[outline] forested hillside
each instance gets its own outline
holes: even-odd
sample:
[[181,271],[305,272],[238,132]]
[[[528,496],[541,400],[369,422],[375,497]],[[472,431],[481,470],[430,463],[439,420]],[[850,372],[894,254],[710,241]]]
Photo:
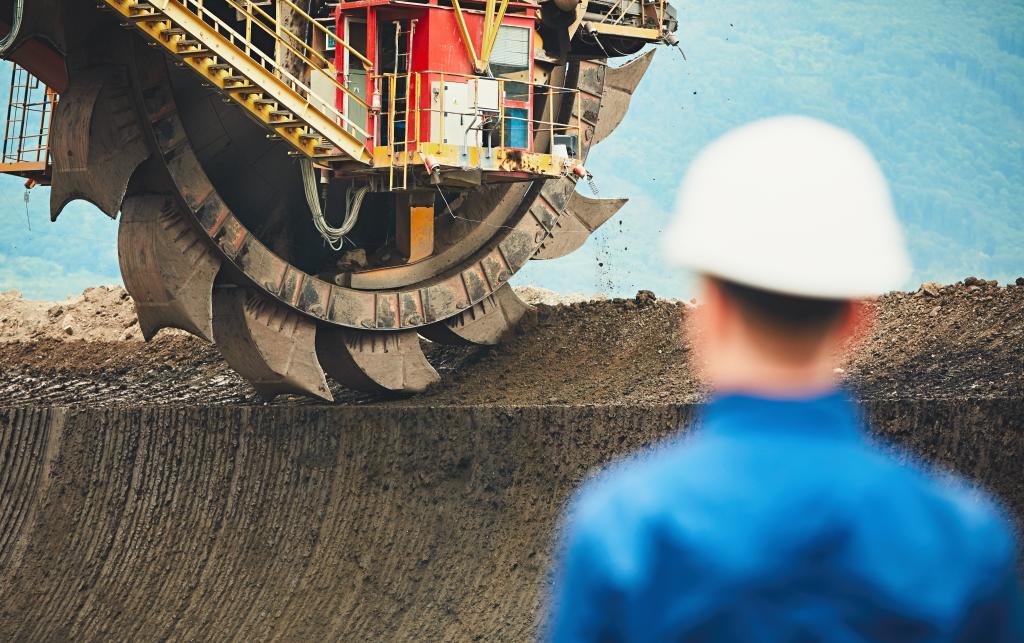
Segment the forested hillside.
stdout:
[[[673,49],[661,48],[620,129],[594,151],[589,165],[603,196],[629,196],[632,201],[577,254],[556,261],[532,263],[516,280],[559,290],[631,294],[641,287],[677,297],[689,294],[686,282],[664,268],[656,254],[659,234],[669,216],[682,171],[702,146],[730,128],[756,118],[784,113],[802,113],[823,118],[853,130],[872,147],[892,182],[899,213],[906,226],[916,268],[914,280],[954,281],[969,274],[1006,281],[1024,273],[1024,6],[1018,2],[888,2],[676,0],[681,20],[680,36],[688,61]],[[83,290],[85,286],[118,281],[115,224],[87,204],[76,204],[54,225],[47,223],[46,190],[35,190],[30,206],[32,229],[28,230],[19,180],[0,179],[0,289],[19,288],[32,297],[57,297]]]
[[688,60],[668,48],[661,50],[634,99],[627,119],[612,137],[595,149],[590,164],[604,196],[627,195],[632,199],[616,220],[602,228],[581,252],[561,260],[560,270],[548,262],[531,265],[519,280],[564,290],[608,290],[631,294],[639,287],[653,287],[659,292],[685,295],[685,286],[650,254],[670,212],[681,173],[700,148],[730,128],[756,118],[785,113],[800,113],[820,117],[851,129],[874,149],[892,183],[898,211],[906,227],[916,268],[914,280],[954,281],[970,274],[1005,281],[1024,274],[1024,4],[1004,2],[784,2],[699,0],[682,4],[680,35]]

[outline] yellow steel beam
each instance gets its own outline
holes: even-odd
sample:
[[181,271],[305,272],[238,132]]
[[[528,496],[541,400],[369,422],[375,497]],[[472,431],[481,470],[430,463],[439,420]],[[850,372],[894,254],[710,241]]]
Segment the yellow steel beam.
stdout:
[[5,174],[38,173],[45,173],[49,168],[49,164],[45,162],[21,161],[16,162],[6,162],[0,163],[0,173]]
[[389,160],[389,190],[394,190],[394,163],[393,161],[395,153],[394,141],[396,92],[396,75],[389,75],[388,82],[389,101],[388,110],[388,143],[387,148],[389,152],[388,156]]
[[315,19],[298,6],[291,0],[283,0],[290,8],[314,26],[313,27],[343,46],[348,52],[352,54],[360,60],[367,71],[371,70],[373,66],[372,62],[364,55],[349,44],[332,31],[328,30]]
[[[485,5],[484,22],[482,30],[482,37],[483,35],[481,46],[482,52],[486,48],[485,44],[494,24],[495,10],[495,0],[486,0]],[[481,55],[481,60],[486,63],[486,56]]]
[[634,38],[653,42],[658,41],[661,37],[661,31],[657,28],[642,28],[616,24],[593,22],[589,24],[589,28],[601,35],[610,35]]
[[[247,55],[193,12],[173,0],[149,0],[145,4],[134,0],[105,0],[103,1],[153,40],[201,74],[209,83],[222,90],[268,128],[308,157],[345,156],[365,164],[372,163],[372,157],[358,138],[351,134],[272,73]],[[255,98],[260,94],[277,102],[278,106],[291,112],[311,130],[338,149],[338,154],[333,154],[301,128],[274,128],[271,117],[272,107]],[[201,43],[205,51],[200,54],[178,51],[179,38],[165,38],[163,34],[172,25],[154,20],[131,20],[140,16],[135,11],[144,11],[151,6],[176,26],[187,32],[191,38]],[[215,57],[230,65],[236,73],[249,79],[259,89],[259,93],[229,91],[232,84],[224,80],[225,74],[211,69]]]
[[563,160],[551,155],[504,148],[491,148],[489,156],[484,148],[476,147],[465,147],[453,144],[426,142],[422,142],[414,152],[391,150],[388,145],[374,148],[375,165],[382,166],[392,161],[396,166],[406,164],[423,165],[420,154],[431,157],[432,161],[440,167],[480,169],[484,171],[520,172],[540,176],[558,177],[563,175]]
[[[248,9],[237,0],[225,0],[229,5],[246,18],[246,54],[251,57],[252,25],[257,26],[277,42],[304,62],[312,73],[321,73],[338,89],[362,106],[369,109],[369,105],[347,86],[337,80],[333,63],[303,41],[299,36],[283,25],[278,24],[276,19],[250,0],[245,0]],[[372,66],[366,58],[360,55],[368,72]],[[297,43],[306,53],[298,50],[292,42]],[[201,3],[196,0],[198,10],[202,13]],[[319,28],[324,29],[319,23],[315,23]],[[364,131],[360,131],[365,136],[369,135]],[[303,16],[308,15],[300,10]],[[281,38],[282,34],[289,38]]]
[[407,263],[413,263],[432,255],[434,250],[434,221],[433,192],[425,192],[429,204],[420,198],[418,203],[414,196],[407,194],[396,199],[395,222],[395,244],[399,251],[406,259]]
[[508,0],[502,0],[496,19],[491,24],[491,28],[489,31],[485,29],[483,48],[481,59],[482,64],[484,67],[488,66],[494,45],[496,41],[508,4]]

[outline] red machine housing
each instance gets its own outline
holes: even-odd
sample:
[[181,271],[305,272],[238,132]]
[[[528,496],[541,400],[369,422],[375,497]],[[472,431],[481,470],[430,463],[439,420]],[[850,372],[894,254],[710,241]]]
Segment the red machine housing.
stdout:
[[[360,0],[341,3],[336,12],[336,32],[342,40],[351,35],[345,23],[365,21],[365,55],[373,63],[373,70],[366,78],[365,99],[371,106],[365,129],[371,136],[367,146],[382,145],[380,119],[374,116],[374,108],[387,113],[387,88],[383,86],[382,74],[396,71],[381,57],[386,41],[393,37],[395,21],[403,26],[401,37],[409,53],[408,68],[399,68],[398,73],[418,74],[421,90],[418,94],[413,90],[412,105],[419,105],[419,125],[410,124],[409,149],[414,151],[416,142],[438,141],[437,97],[425,90],[440,81],[465,84],[476,78],[487,77],[476,74],[457,21],[455,9],[436,0],[425,2],[400,2],[392,0]],[[527,68],[517,92],[506,92],[500,99],[503,110],[519,110],[524,117],[515,119],[525,127],[525,134],[505,142],[504,147],[532,151],[533,62],[538,4],[510,1],[500,26],[523,28],[528,36]],[[484,1],[467,0],[463,5],[463,17],[477,55],[481,55],[484,26]],[[363,65],[340,45],[336,47],[336,67],[342,82],[352,83],[354,67]],[[346,102],[344,92],[338,91],[338,109],[358,123],[362,114],[354,114]],[[351,37],[348,42],[358,48],[358,44]]]

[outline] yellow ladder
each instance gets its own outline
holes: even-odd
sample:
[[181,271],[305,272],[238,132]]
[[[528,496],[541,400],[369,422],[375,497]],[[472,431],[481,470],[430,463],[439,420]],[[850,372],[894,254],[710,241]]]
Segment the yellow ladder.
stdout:
[[[408,189],[408,177],[409,171],[411,134],[410,119],[413,113],[410,104],[413,99],[410,84],[411,72],[402,74],[391,74],[388,78],[389,85],[388,138],[389,178],[389,190],[393,191],[398,190],[403,191]],[[405,96],[402,100],[403,105],[398,105],[397,90],[400,82],[405,84]],[[400,139],[396,140],[397,124],[401,124],[403,133]],[[396,165],[401,161],[401,172],[396,172]]]
[[[370,166],[373,158],[362,142],[370,137],[362,127],[351,121],[332,103],[319,99],[305,83],[288,72],[273,58],[252,45],[250,32],[243,36],[203,6],[202,0],[103,0],[105,4],[118,13],[125,23],[133,26],[201,75],[208,82],[246,110],[272,134],[290,144],[296,151],[320,164],[357,161]],[[305,61],[311,73],[327,74],[330,70],[319,69],[290,44],[284,43],[286,47]],[[228,0],[231,5],[242,11],[251,12],[257,5],[251,0]]]

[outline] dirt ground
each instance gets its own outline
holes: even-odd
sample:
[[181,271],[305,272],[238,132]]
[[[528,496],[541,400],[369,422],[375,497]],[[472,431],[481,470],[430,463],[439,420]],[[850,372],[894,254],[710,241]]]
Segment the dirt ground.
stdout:
[[[425,346],[443,381],[425,394],[407,399],[382,399],[341,391],[336,406],[283,398],[268,406],[254,405],[250,387],[226,366],[215,348],[182,333],[161,334],[154,342],[98,338],[113,319],[131,331],[131,301],[115,290],[96,290],[62,304],[57,319],[72,319],[71,334],[46,322],[53,307],[6,296],[0,305],[6,336],[0,343],[0,508],[0,640],[205,639],[388,641],[533,641],[543,621],[557,529],[568,496],[595,472],[628,453],[642,451],[691,424],[703,391],[692,369],[681,323],[691,306],[641,293],[634,299],[537,304],[535,313],[504,345],[490,349]],[[960,473],[994,494],[1024,527],[1024,426],[1024,285],[1005,287],[972,280],[952,286],[927,285],[914,293],[892,293],[877,302],[877,330],[842,366],[876,435],[911,455]],[[552,293],[536,292],[534,301],[558,302]]]
[[112,286],[100,286],[87,289],[80,295],[57,302],[34,301],[24,299],[18,290],[0,292],[0,342],[15,342],[39,340],[49,338],[105,342],[124,341],[141,341],[141,335],[131,298],[123,288]]
[[[681,328],[689,304],[655,299],[644,293],[633,299],[583,301],[584,296],[571,296],[568,303],[551,305],[559,296],[535,287],[521,292],[537,309],[512,339],[495,348],[459,348],[424,344],[428,357],[442,375],[442,382],[424,394],[410,399],[383,399],[335,388],[338,401],[351,404],[383,403],[398,405],[672,403],[696,401],[705,394],[689,363],[690,351]],[[60,303],[27,302],[7,292],[0,299],[0,403],[209,404],[246,403],[255,399],[246,383],[226,366],[214,347],[177,331],[164,331],[151,343],[141,343],[129,296],[121,289],[101,287]],[[953,285],[926,284],[915,292],[894,292],[877,302],[877,326],[870,339],[844,362],[845,378],[864,398],[874,399],[1024,397],[1024,285],[1007,286],[970,278]],[[313,403],[306,400],[281,397],[274,404]]]

